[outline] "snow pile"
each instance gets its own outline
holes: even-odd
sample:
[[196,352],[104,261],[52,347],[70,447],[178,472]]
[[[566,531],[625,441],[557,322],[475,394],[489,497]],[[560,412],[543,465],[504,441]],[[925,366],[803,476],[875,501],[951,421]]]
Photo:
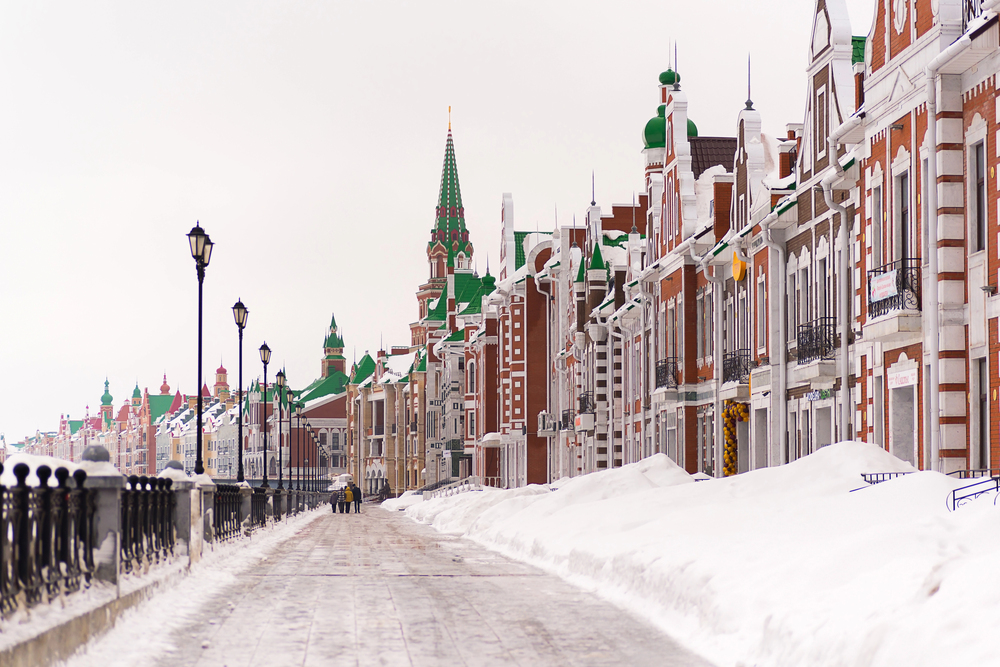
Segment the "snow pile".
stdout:
[[950,514],[945,503],[950,491],[968,482],[931,472],[916,473],[866,488],[859,473],[914,470],[874,445],[845,441],[793,463],[725,479],[697,482],[662,454],[629,466],[543,486],[476,492],[415,504],[406,511],[411,517],[554,572],[644,616],[720,665],[891,665],[1000,664],[988,640],[1000,620],[1000,570],[1000,511],[987,496]]
[[391,511],[402,511],[413,505],[422,501],[422,492],[416,491],[406,491],[400,497],[386,500],[381,503],[381,508]]

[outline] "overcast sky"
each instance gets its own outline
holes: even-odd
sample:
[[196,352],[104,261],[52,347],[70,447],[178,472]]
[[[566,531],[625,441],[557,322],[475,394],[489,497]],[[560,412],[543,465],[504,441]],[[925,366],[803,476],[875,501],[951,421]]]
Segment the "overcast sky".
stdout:
[[[416,287],[427,277],[425,247],[434,219],[450,104],[462,194],[479,272],[498,261],[500,197],[511,191],[518,227],[548,229],[583,216],[595,171],[597,204],[628,203],[642,186],[641,130],[657,107],[657,75],[671,63],[673,39],[691,116],[704,136],[732,136],[746,97],[746,53],[753,52],[753,98],[768,133],[783,134],[786,122],[802,122],[807,48],[814,4],[809,0],[646,2],[290,2],[5,2],[0,5],[0,431],[12,443],[38,430],[55,430],[63,412],[74,418],[97,412],[106,376],[117,408],[137,384],[156,394],[165,372],[172,388],[192,393],[196,385],[197,279],[185,236],[198,219],[216,244],[204,286],[204,375],[210,386],[220,360],[236,385],[237,333],[230,308],[240,297],[250,310],[244,348],[244,381],[262,375],[257,349],[265,340],[274,352],[268,377],[285,364],[291,384],[301,388],[319,374],[324,331],[334,312],[346,341],[348,360],[380,345],[409,344],[409,323],[417,317]],[[854,34],[868,34],[874,0],[848,0]]]

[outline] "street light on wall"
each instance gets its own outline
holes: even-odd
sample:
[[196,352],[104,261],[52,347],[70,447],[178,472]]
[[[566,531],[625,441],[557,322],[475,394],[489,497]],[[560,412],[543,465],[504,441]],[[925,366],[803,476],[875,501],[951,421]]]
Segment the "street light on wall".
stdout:
[[248,310],[244,305],[240,299],[232,308],[235,321],[239,331],[239,351],[238,355],[239,377],[239,390],[237,396],[239,422],[238,420],[239,454],[237,482],[245,482],[243,462],[243,434],[242,407],[243,390],[242,367],[242,355],[243,333],[247,323],[248,315]]
[[264,379],[262,391],[261,402],[263,409],[263,416],[261,420],[261,427],[263,434],[262,487],[269,488],[267,477],[267,455],[268,451],[267,444],[267,367],[272,352],[265,342],[259,349],[260,355],[264,370]]
[[195,260],[198,280],[198,329],[197,390],[198,394],[197,405],[196,461],[195,468],[195,474],[203,474],[204,470],[202,454],[202,429],[203,397],[201,389],[203,383],[202,376],[202,328],[203,283],[206,269],[210,262],[213,244],[209,237],[200,226],[200,222],[196,222],[196,227],[191,230],[188,235],[192,257]]
[[285,385],[285,375],[282,369],[276,375],[276,384],[278,388],[278,416],[279,438],[279,478],[278,489],[283,491],[283,473],[282,468],[283,462],[282,455],[283,441],[281,413],[281,400]]

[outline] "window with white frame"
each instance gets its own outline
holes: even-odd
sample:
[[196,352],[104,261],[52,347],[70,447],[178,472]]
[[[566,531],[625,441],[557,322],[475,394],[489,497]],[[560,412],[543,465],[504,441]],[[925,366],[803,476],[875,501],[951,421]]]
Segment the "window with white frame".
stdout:
[[971,225],[970,234],[970,251],[975,252],[986,250],[987,203],[986,192],[986,185],[985,142],[981,141],[973,145],[970,150],[970,186],[972,190],[970,198],[970,221]]

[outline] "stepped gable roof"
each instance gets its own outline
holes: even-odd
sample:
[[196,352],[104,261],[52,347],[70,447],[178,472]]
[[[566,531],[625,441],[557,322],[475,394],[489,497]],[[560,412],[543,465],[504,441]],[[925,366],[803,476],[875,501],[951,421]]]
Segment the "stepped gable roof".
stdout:
[[376,363],[367,352],[355,366],[350,379],[351,384],[359,384],[373,374],[376,369]]
[[129,414],[130,404],[128,403],[123,404],[118,413],[116,420],[120,422],[128,421],[127,420]]
[[731,172],[733,168],[737,147],[737,139],[726,137],[691,137],[689,140],[691,148],[692,164],[692,169],[695,179],[699,178],[703,172],[713,166],[721,165]]

